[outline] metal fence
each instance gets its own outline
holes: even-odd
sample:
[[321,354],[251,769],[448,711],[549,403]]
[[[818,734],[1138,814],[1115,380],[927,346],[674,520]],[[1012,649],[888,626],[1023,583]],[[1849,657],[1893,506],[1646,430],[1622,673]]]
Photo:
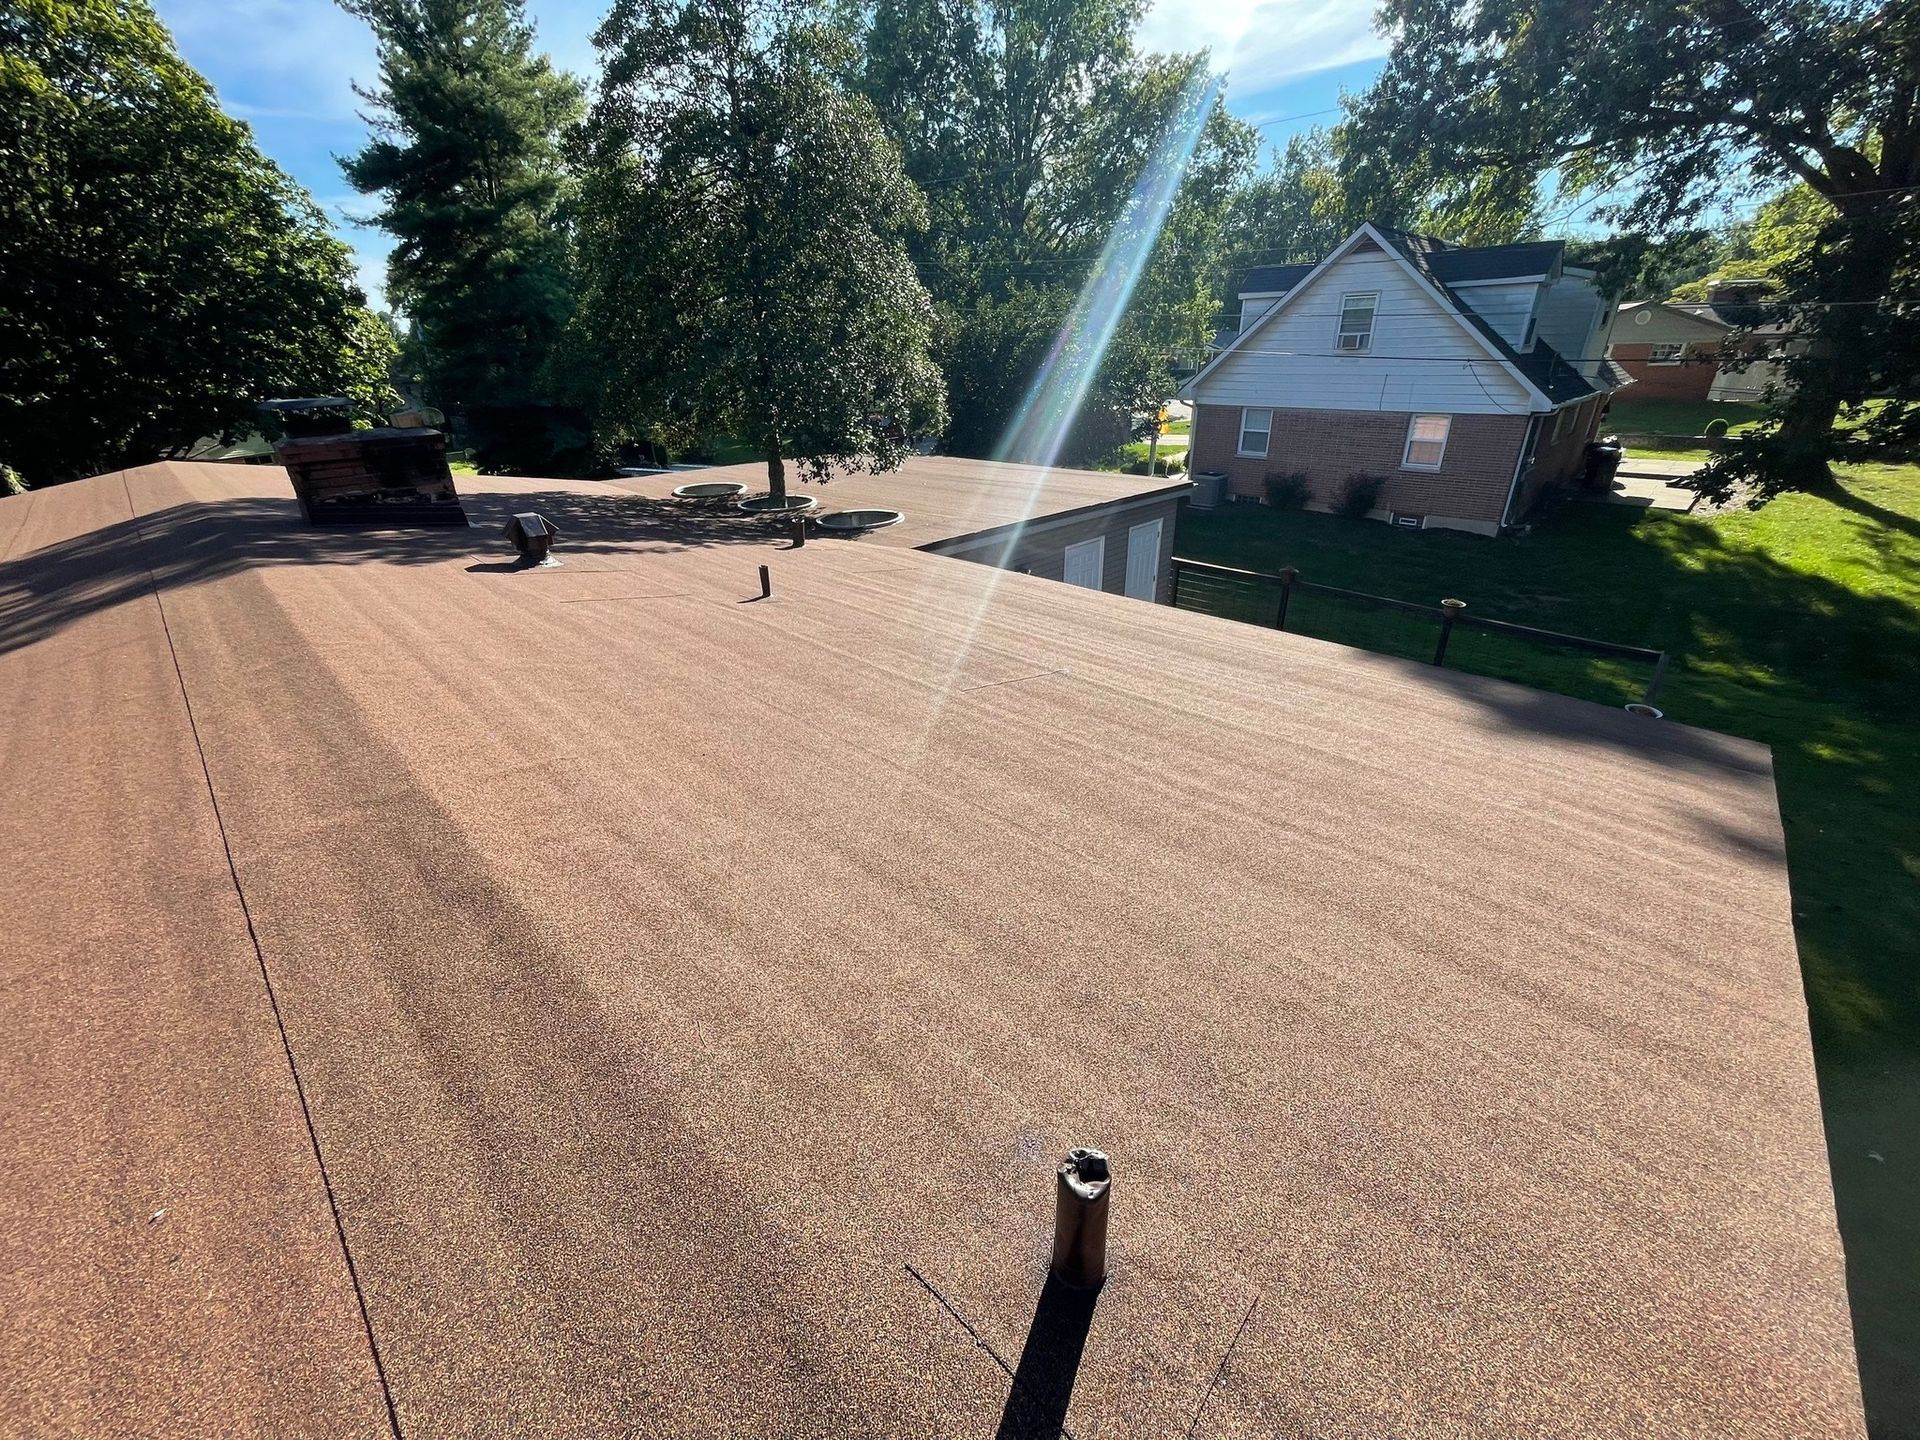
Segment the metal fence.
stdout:
[[1444,666],[1455,629],[1464,628],[1603,657],[1650,663],[1653,669],[1640,703],[1654,705],[1664,681],[1669,657],[1664,651],[1589,638],[1472,614],[1463,600],[1449,598],[1431,606],[1305,580],[1292,566],[1273,573],[1257,572],[1176,557],[1172,558],[1171,603],[1175,606],[1205,611],[1285,630],[1296,594],[1311,593],[1432,621],[1434,625],[1432,664]]

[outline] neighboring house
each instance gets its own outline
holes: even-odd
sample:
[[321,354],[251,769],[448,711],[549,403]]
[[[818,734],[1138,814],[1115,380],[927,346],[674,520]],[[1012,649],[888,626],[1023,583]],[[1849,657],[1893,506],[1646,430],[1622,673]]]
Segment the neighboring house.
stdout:
[[1732,328],[1711,314],[1697,314],[1691,309],[1651,300],[1623,303],[1617,309],[1605,354],[1637,383],[1633,399],[1707,401],[1719,376],[1720,346]]
[[1318,264],[1263,267],[1250,272],[1240,294],[1239,328],[1180,394],[1194,403],[1193,469],[1226,473],[1235,496],[1260,497],[1268,475],[1302,474],[1315,509],[1334,506],[1353,476],[1377,477],[1382,483],[1375,516],[1402,523],[1496,534],[1528,513],[1549,489],[1576,477],[1612,390],[1629,381],[1600,355],[1610,311],[1590,272],[1566,266],[1559,241],[1465,248],[1367,223]]
[[1769,389],[1788,384],[1778,359],[1805,345],[1790,326],[1765,319],[1759,307],[1771,285],[1767,282],[1726,281],[1710,287],[1706,302],[1631,301],[1617,307],[1605,354],[1640,386],[1633,398],[1690,400],[1706,402],[1759,403]]

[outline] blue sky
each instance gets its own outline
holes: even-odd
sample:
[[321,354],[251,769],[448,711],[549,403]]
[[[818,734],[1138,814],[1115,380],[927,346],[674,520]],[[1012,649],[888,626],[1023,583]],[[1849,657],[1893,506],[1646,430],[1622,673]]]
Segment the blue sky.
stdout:
[[[306,187],[356,252],[363,286],[379,303],[387,242],[379,232],[350,223],[369,206],[346,185],[335,158],[359,148],[367,133],[351,86],[376,78],[372,41],[365,25],[327,0],[156,0],[156,7],[186,58],[212,82],[227,112],[249,123],[263,149]],[[1144,46],[1168,51],[1206,47],[1229,72],[1228,101],[1233,112],[1261,127],[1264,140],[1282,144],[1290,133],[1332,120],[1342,88],[1360,90],[1376,73],[1387,48],[1371,28],[1372,0],[1154,0],[1140,34]],[[562,66],[591,79],[598,71],[590,36],[606,7],[605,0],[528,0],[541,45]]]

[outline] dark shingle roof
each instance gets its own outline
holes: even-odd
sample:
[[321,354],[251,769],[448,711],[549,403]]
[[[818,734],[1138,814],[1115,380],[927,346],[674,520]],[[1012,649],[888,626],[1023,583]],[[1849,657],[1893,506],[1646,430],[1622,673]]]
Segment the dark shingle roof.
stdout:
[[[1435,260],[1467,251],[1450,251],[1443,243],[1427,237],[1375,227],[1444,296],[1461,318],[1494,345],[1496,351],[1530,381],[1556,406],[1601,392],[1600,388],[1588,381],[1552,347],[1536,339],[1532,351],[1520,353],[1482,317],[1453,292],[1435,267]],[[1558,241],[1548,246],[1509,246],[1485,248],[1512,251],[1558,247]],[[1519,274],[1539,274],[1539,270],[1513,272]]]
[[1533,242],[1481,247],[1447,247],[1431,242],[1436,247],[1429,252],[1429,264],[1434,274],[1448,283],[1462,283],[1553,274],[1562,261],[1563,242]]
[[1310,264],[1286,264],[1255,267],[1248,271],[1239,293],[1246,294],[1258,294],[1283,292],[1291,289],[1316,267]]

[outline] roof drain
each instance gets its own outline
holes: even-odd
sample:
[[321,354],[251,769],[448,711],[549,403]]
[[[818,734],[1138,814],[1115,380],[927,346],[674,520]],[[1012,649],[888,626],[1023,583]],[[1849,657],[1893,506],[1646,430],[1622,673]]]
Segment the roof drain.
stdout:
[[1051,1264],[1052,1273],[1069,1286],[1083,1290],[1101,1287],[1107,1277],[1107,1234],[1111,1178],[1108,1156],[1097,1150],[1076,1147],[1057,1165],[1056,1222]]

